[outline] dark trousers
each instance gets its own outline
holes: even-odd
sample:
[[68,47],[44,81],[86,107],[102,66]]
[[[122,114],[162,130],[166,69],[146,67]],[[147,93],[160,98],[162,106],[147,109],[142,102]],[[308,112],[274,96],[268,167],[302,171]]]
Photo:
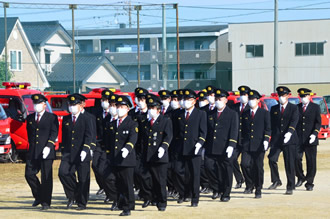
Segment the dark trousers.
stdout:
[[256,152],[247,152],[245,150],[242,154],[242,161],[241,166],[242,164],[242,169],[244,169],[244,175],[247,186],[247,188],[251,188],[251,189],[255,186],[256,189],[255,193],[257,194],[261,194],[261,190],[263,186],[264,178],[264,157],[265,153],[264,151]]
[[118,192],[118,196],[117,200],[119,200],[119,196],[121,196],[120,200],[122,208],[124,211],[133,210],[135,209],[135,200],[133,184],[134,184],[134,167],[119,167],[117,166],[113,168],[116,179],[116,187]]
[[139,196],[145,200],[151,200],[153,199],[152,192],[152,180],[150,172],[146,162],[142,161],[143,158],[140,158],[136,160],[136,165],[134,169],[134,182],[140,190],[139,192]]
[[[310,186],[312,187],[315,185],[313,184],[316,173],[317,166],[316,162],[317,154],[317,146],[307,145],[300,145],[297,147],[296,160],[296,175],[299,181],[300,180],[307,181],[306,186]],[[307,168],[306,177],[304,174],[302,162],[303,154],[305,151],[306,163]]]
[[104,182],[103,178],[104,170],[106,162],[106,153],[99,147],[94,151],[93,156],[92,163],[92,167],[95,177],[97,183],[100,189],[104,189],[104,187],[103,182]]
[[222,195],[222,198],[230,197],[231,190],[232,186],[233,178],[233,163],[234,157],[228,158],[226,153],[223,155],[217,156],[217,161],[219,168],[219,173],[218,177],[219,185],[219,193],[223,194]]
[[118,197],[116,183],[116,179],[114,171],[114,167],[111,166],[109,161],[107,161],[104,168],[103,178],[103,182],[102,184],[104,187],[105,192],[107,197],[115,202],[118,202]]
[[[67,161],[62,160],[59,169],[59,177],[64,189],[67,198],[72,200],[76,200],[78,205],[82,207],[86,207],[89,198],[90,184],[90,162],[75,163],[71,163]],[[78,176],[78,183],[75,175],[76,171]]]
[[201,160],[201,156],[179,156],[175,164],[176,182],[178,186],[180,197],[192,197],[191,202],[193,203],[197,203],[199,202],[200,186],[200,172]]
[[[28,183],[30,187],[35,200],[39,200],[43,206],[50,206],[51,204],[53,185],[53,181],[52,168],[53,160],[27,160],[26,162],[25,175],[26,180]],[[36,176],[41,169],[41,184],[40,182],[37,176]]]
[[295,164],[296,150],[296,146],[294,145],[284,145],[286,146],[281,145],[278,145],[271,147],[270,152],[268,156],[269,160],[269,164],[271,172],[271,180],[274,184],[274,182],[279,182],[281,181],[279,175],[278,166],[277,164],[280,153],[283,151],[283,153],[285,168],[287,179],[287,190],[291,190],[295,189]]
[[152,183],[153,187],[152,188],[152,192],[154,196],[154,201],[158,202],[157,203],[157,208],[162,208],[167,206],[167,192],[166,188],[167,178],[167,174],[168,164],[166,163],[150,163],[148,164],[152,178]]
[[219,168],[217,160],[217,156],[211,155],[206,155],[205,158],[205,169],[207,176],[209,180],[209,185],[212,190],[217,193],[219,192]]
[[209,188],[209,182],[208,177],[206,172],[205,163],[205,157],[204,160],[202,158],[201,163],[201,171],[200,173],[201,177],[200,181],[202,189],[203,188]]
[[238,160],[238,158],[242,153],[242,146],[238,146],[234,149],[233,156],[233,171],[237,184],[238,182],[242,182],[244,181],[243,174],[242,174]]
[[176,163],[172,160],[170,160],[170,162],[166,165],[168,166],[167,173],[167,184],[168,190],[174,192],[172,191],[177,191],[177,190],[175,186],[174,177],[175,177],[174,174],[174,163]]

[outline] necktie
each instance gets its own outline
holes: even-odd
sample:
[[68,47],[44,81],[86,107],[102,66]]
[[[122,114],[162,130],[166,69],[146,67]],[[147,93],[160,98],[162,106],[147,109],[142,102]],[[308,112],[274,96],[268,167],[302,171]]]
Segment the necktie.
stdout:
[[106,110],[104,113],[104,117],[106,117],[108,113]]
[[251,116],[251,117],[253,120],[255,115],[254,111],[252,111]]
[[303,108],[303,112],[307,111],[306,110],[306,105],[304,105]]
[[122,121],[123,120],[119,119],[118,127],[121,125]]
[[37,117],[36,123],[38,124],[40,120],[40,114],[38,112]]
[[186,121],[188,120],[190,115],[189,110],[186,115],[186,119],[185,117]]
[[75,125],[76,119],[75,115],[74,117],[73,115],[73,125]]
[[221,112],[218,112],[217,117],[218,120],[221,114]]
[[163,106],[162,111],[162,115],[166,114],[165,113],[165,108]]
[[151,119],[150,123],[151,125],[152,127],[154,123],[154,119]]
[[240,114],[242,114],[244,110],[245,106],[243,103],[242,105]]
[[281,112],[282,116],[284,112],[284,107],[282,105]]

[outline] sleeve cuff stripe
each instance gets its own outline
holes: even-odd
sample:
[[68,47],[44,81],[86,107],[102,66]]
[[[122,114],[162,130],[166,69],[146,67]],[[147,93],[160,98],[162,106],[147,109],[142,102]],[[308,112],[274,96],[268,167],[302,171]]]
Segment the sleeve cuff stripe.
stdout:
[[293,129],[294,131],[295,129],[295,128],[291,126],[289,128]]
[[166,144],[169,148],[169,144],[167,142],[163,142],[163,144]]
[[229,141],[236,143],[237,143],[237,141],[232,139],[229,139]]
[[53,141],[49,140],[48,141],[48,142],[54,144],[55,146],[55,143]]
[[200,137],[198,138],[202,140],[205,142],[206,140],[204,138]]
[[130,142],[129,142],[125,144],[130,145],[133,149],[134,147],[134,145]]
[[86,144],[82,145],[90,149],[90,146]]

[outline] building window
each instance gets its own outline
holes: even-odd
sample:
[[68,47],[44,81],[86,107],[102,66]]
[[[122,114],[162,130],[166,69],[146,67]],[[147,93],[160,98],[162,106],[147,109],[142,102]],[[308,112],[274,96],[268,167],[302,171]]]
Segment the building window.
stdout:
[[195,79],[207,79],[208,77],[207,76],[207,72],[204,72],[199,70],[195,70]]
[[295,55],[298,56],[309,56],[320,55],[324,55],[324,43],[322,42],[313,42],[309,43],[296,43],[295,46]]
[[45,64],[50,64],[50,53],[45,53]]
[[13,70],[19,71],[22,70],[22,51],[10,51],[10,69]]
[[248,58],[259,57],[263,57],[263,45],[246,45],[246,57]]

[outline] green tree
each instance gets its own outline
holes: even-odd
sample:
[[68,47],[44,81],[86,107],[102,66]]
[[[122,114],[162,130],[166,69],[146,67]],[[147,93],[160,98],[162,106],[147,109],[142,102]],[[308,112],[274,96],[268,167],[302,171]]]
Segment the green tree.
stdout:
[[[2,82],[6,81],[5,80],[5,76],[6,72],[5,71],[6,67],[5,62],[2,58],[0,61],[0,87],[4,87],[2,86]],[[8,67],[10,66],[7,66],[7,81],[10,81],[12,75],[11,72]]]

